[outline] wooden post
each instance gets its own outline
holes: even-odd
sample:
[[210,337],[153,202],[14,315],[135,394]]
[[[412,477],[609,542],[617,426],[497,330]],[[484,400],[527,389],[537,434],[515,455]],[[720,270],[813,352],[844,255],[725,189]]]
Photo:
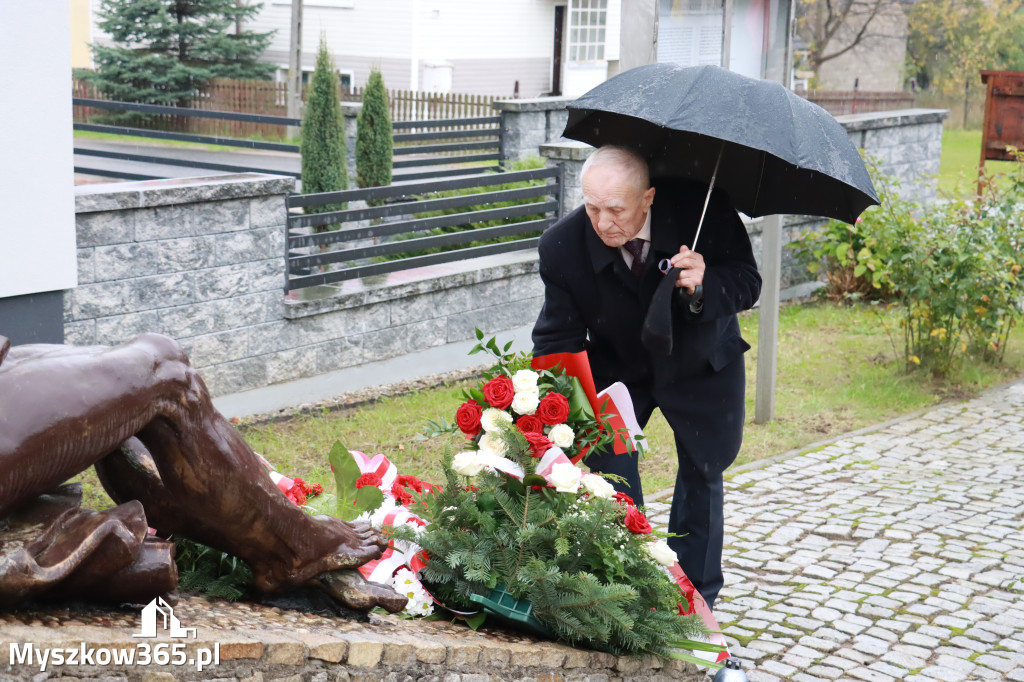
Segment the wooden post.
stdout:
[[756,383],[754,423],[763,424],[772,420],[774,416],[777,358],[777,350],[781,271],[781,237],[783,217],[779,214],[763,217],[762,238],[762,286],[760,294]]
[[[288,79],[287,108],[287,116],[293,118],[301,118],[302,74],[302,26],[303,0],[291,0],[291,16]],[[300,128],[290,126],[286,134],[291,137],[298,137]]]

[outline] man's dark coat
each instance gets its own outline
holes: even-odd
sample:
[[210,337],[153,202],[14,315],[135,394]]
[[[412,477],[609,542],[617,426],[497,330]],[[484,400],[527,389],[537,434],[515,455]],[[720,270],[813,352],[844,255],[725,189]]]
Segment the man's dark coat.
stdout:
[[713,193],[696,250],[704,257],[703,310],[695,315],[680,296],[672,296],[673,346],[670,356],[656,356],[641,344],[641,329],[652,296],[663,275],[657,269],[658,261],[678,253],[681,244],[692,245],[707,188],[687,182],[657,183],[652,209],[651,246],[643,276],[638,280],[631,275],[618,249],[606,246],[597,235],[583,207],[579,207],[546,231],[539,240],[540,273],[545,286],[545,303],[533,331],[534,355],[587,350],[598,391],[617,380],[626,383],[638,406],[653,399],[669,420],[676,436],[696,466],[706,476],[717,476],[733,462],[740,446],[744,416],[744,367],[740,359],[749,346],[741,337],[736,312],[751,308],[760,293],[761,281],[744,225],[723,195]]

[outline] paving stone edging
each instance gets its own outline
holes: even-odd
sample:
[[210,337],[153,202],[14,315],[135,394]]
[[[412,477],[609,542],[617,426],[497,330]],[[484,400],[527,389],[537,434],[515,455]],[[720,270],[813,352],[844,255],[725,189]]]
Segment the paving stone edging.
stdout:
[[[131,637],[139,629],[137,613],[91,611],[85,616],[65,608],[18,614],[0,614],[0,680],[7,682],[40,682],[51,679],[97,682],[187,682],[212,679],[224,682],[318,682],[443,680],[447,682],[494,682],[507,680],[546,682],[627,682],[679,680],[693,682],[704,679],[704,673],[688,663],[647,658],[616,656],[497,630],[472,631],[465,627],[440,621],[405,620],[394,616],[371,615],[369,624],[252,604],[229,604],[192,597],[183,599],[175,609],[184,627],[197,627],[198,639],[160,637],[146,640]],[[22,656],[26,642],[36,649],[134,649],[139,644],[184,643],[185,658],[197,659],[197,650],[219,646],[219,664],[198,672],[193,667],[106,665],[49,666],[43,673],[38,665],[11,664],[12,644]],[[234,622],[248,622],[248,627],[237,627]]]

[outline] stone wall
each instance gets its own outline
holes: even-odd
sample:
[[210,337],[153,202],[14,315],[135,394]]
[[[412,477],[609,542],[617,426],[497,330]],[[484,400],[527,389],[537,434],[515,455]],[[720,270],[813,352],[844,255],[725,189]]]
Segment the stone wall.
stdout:
[[285,195],[294,189],[293,179],[254,174],[85,186],[76,189],[79,286],[64,294],[65,340],[70,345],[117,344],[147,330],[166,334],[180,341],[215,396],[238,392],[380,360],[472,337],[476,326],[490,333],[532,323],[539,310],[542,294],[534,253],[521,253],[374,277],[302,293],[311,300],[284,294]]

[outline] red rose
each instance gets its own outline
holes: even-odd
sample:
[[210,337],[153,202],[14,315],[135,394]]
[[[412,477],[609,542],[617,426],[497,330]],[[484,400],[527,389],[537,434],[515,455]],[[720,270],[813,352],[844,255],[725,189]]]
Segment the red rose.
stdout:
[[543,433],[543,423],[534,415],[523,415],[516,421],[516,425],[519,430],[524,433]]
[[546,436],[541,433],[525,432],[524,435],[530,446],[532,458],[541,458],[547,450],[552,447],[552,443]]
[[624,523],[628,530],[635,534],[648,534],[652,532],[652,528],[646,516],[636,506],[630,506],[626,512]]
[[617,492],[613,495],[613,499],[622,504],[629,507],[635,507],[635,503],[633,499],[628,495],[622,492]]
[[461,405],[456,412],[456,423],[459,428],[466,436],[471,438],[477,435],[481,429],[481,421],[482,407],[474,400],[469,400]]
[[500,375],[486,383],[483,387],[483,394],[488,403],[493,407],[504,410],[510,406],[513,400],[515,392],[512,380],[507,375]]
[[382,478],[377,472],[365,472],[357,479],[356,488],[359,489],[368,485],[376,487],[380,487],[382,484]]
[[569,415],[570,411],[568,400],[564,395],[556,392],[550,392],[541,399],[535,414],[544,424],[555,425],[565,422]]

